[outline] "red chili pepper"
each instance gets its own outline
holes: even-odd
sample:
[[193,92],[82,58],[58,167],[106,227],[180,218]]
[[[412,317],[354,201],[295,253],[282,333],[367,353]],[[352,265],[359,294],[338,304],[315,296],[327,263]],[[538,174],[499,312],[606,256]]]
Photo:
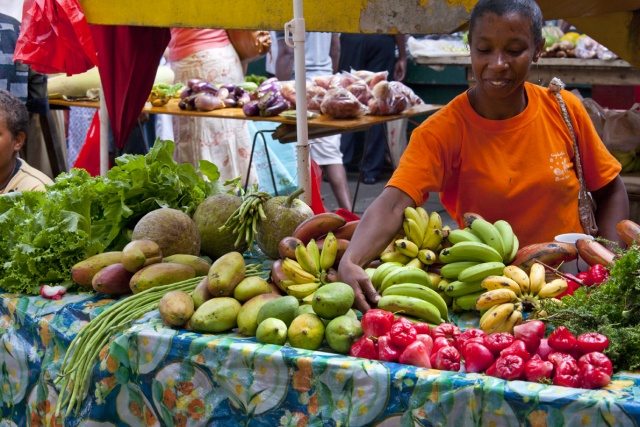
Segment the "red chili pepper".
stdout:
[[378,360],[378,354],[374,342],[368,337],[363,335],[358,341],[351,346],[350,355],[354,357],[358,357],[373,360]]
[[602,334],[594,332],[590,332],[588,333],[582,334],[577,337],[577,346],[579,350],[582,354],[593,352],[603,352],[609,345],[609,341],[608,337]]
[[383,361],[392,362],[396,362],[401,354],[402,350],[393,345],[390,339],[389,333],[381,336],[377,339],[378,351],[378,360]]
[[585,285],[590,286],[594,285],[598,285],[606,281],[609,276],[609,273],[603,265],[599,264],[594,264],[589,268],[587,277],[584,281]]
[[[465,343],[464,348],[465,368],[466,372],[479,373],[483,372],[493,364],[495,360],[495,358],[491,351],[482,343],[475,342],[470,339]],[[476,340],[477,338],[471,338]]]
[[524,369],[525,363],[521,357],[515,355],[499,356],[494,363],[494,364],[489,367],[486,372],[487,375],[507,380],[518,380],[524,377],[525,367]]
[[566,352],[570,352],[576,347],[577,341],[576,337],[564,326],[559,326],[552,332],[548,338],[548,343],[554,350],[559,351]]
[[527,381],[534,382],[539,382],[543,383],[547,380],[551,380],[553,372],[554,366],[552,362],[543,360],[536,354],[529,360],[525,362],[525,377]]
[[388,333],[393,323],[394,323],[395,317],[393,313],[379,309],[371,309],[364,314],[361,320],[361,326],[365,336],[372,337],[378,337]]
[[456,371],[460,371],[460,354],[456,348],[452,346],[448,346],[440,348],[436,353],[431,355],[430,362],[432,367],[439,370]]
[[585,354],[578,359],[578,365],[581,369],[585,365],[592,365],[593,367],[606,373],[609,375],[612,375],[613,369],[611,360],[604,354],[600,352],[595,351]]
[[553,377],[553,384],[556,385],[570,387],[579,388],[581,384],[581,379],[580,370],[575,360],[564,360],[555,366],[555,373]]
[[403,349],[416,340],[416,331],[411,322],[402,318],[400,318],[392,324],[389,332],[391,341],[397,348]]
[[514,336],[507,332],[501,332],[499,333],[493,333],[485,337],[485,344],[488,349],[495,355],[493,356],[498,356],[502,350],[510,346],[515,340]]

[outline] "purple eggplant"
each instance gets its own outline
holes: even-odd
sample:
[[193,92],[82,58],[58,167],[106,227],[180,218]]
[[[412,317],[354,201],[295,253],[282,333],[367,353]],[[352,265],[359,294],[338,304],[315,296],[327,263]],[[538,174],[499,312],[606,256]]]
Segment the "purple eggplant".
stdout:
[[230,91],[226,88],[221,87],[218,91],[216,95],[218,97],[222,99],[228,98],[230,93]]
[[191,88],[196,84],[202,81],[201,79],[197,78],[193,78],[188,81],[187,86],[189,88]]
[[260,110],[258,106],[258,102],[257,100],[253,100],[249,102],[244,104],[242,108],[245,115],[246,116],[250,117],[254,116],[258,116],[260,112]]
[[269,107],[274,104],[277,100],[279,95],[277,91],[270,91],[262,95],[258,101],[258,107],[262,110],[263,110]]
[[204,81],[195,84],[192,88],[193,92],[198,93],[208,93],[213,95],[217,95],[218,89],[213,85],[208,82]]
[[239,96],[238,95],[237,102],[238,106],[241,107],[250,102],[251,100],[251,98],[249,92],[245,91]]
[[182,110],[186,110],[187,108],[187,101],[185,99],[181,99],[178,103],[178,107]]
[[206,93],[201,93],[200,95],[195,97],[194,104],[195,108],[200,111],[211,111],[225,107],[223,100],[213,95]]
[[186,87],[181,91],[180,96],[181,97],[179,98],[184,99],[193,94],[192,88]]
[[277,78],[273,77],[266,80],[260,84],[256,90],[258,94],[258,98],[268,92],[274,91],[279,92],[281,85]]
[[263,110],[260,110],[260,116],[265,117],[269,117],[276,116],[289,108],[289,103],[283,98],[281,98],[275,102],[275,103]]
[[247,92],[245,89],[240,86],[236,86],[234,92],[235,96],[238,97],[242,96],[243,94]]
[[224,84],[220,86],[220,89],[223,88],[227,89],[230,93],[233,93],[235,90],[237,86],[234,84]]
[[236,99],[231,96],[229,96],[223,100],[225,107],[230,108],[234,108],[238,106],[238,103]]

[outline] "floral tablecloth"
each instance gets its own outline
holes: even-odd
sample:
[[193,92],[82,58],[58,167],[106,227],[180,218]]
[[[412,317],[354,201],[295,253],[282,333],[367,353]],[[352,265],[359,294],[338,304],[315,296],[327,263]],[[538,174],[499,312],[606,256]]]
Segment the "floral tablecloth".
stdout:
[[517,381],[509,382],[482,375],[424,369],[400,364],[371,361],[318,351],[314,352],[285,347],[258,344],[254,339],[235,334],[207,335],[162,326],[157,311],[150,313],[120,333],[103,349],[93,369],[89,393],[78,412],[66,417],[53,415],[59,393],[54,382],[69,343],[84,325],[114,301],[91,294],[72,294],[58,301],[12,294],[0,294],[0,387],[1,417],[0,426],[191,426],[427,426],[636,426],[640,420],[640,378],[634,374],[618,373],[607,389],[591,391]]

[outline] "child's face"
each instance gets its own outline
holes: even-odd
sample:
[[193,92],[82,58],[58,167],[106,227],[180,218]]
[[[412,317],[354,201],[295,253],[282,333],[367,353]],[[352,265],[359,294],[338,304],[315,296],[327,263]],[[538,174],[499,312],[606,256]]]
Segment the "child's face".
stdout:
[[21,131],[17,136],[13,136],[8,128],[6,120],[4,116],[0,115],[0,170],[2,170],[13,165],[13,160],[17,152],[19,151],[23,144],[25,139],[25,134]]

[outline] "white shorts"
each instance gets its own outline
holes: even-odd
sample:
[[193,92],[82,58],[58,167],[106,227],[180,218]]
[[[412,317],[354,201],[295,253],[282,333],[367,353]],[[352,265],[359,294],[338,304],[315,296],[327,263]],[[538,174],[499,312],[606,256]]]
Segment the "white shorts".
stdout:
[[320,166],[336,164],[342,164],[342,154],[340,148],[340,142],[341,140],[340,135],[333,135],[331,136],[323,137],[309,140],[310,148],[310,156]]

